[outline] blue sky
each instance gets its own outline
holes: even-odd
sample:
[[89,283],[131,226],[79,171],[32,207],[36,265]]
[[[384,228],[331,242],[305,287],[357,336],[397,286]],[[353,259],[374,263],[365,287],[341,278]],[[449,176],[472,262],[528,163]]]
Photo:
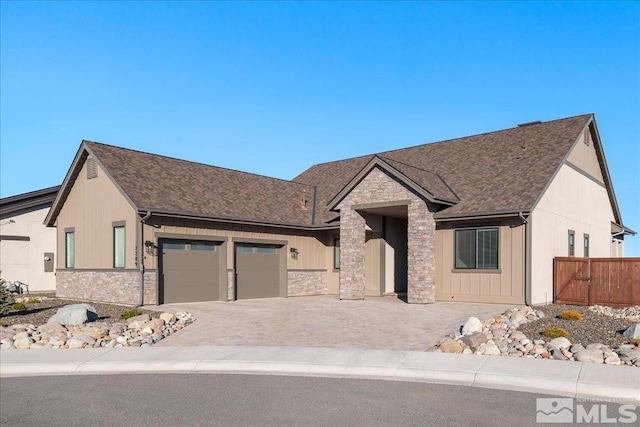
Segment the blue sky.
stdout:
[[[625,225],[640,232],[640,2],[346,2],[264,3],[178,2],[1,2],[0,32],[0,155],[0,193],[2,197],[60,184],[83,138],[210,164],[288,179],[315,163],[512,127],[522,122],[553,119],[594,112]],[[640,237],[627,239],[627,255],[640,256]]]

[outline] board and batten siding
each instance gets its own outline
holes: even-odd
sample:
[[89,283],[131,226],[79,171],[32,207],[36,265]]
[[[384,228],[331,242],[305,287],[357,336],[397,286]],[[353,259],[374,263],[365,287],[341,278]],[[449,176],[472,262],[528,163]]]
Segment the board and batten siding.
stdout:
[[138,217],[136,211],[100,166],[96,163],[97,177],[87,179],[87,162],[85,161],[57,218],[57,259],[56,264],[58,269],[65,269],[65,230],[73,227],[75,234],[75,269],[113,269],[113,222],[125,221],[125,269],[137,269],[135,255]]
[[567,162],[571,163],[589,175],[593,179],[604,185],[604,180],[593,143],[589,129],[586,129],[580,137],[567,157]]
[[455,270],[454,266],[455,250],[455,228],[495,227],[498,225],[481,225],[466,224],[455,226],[448,224],[439,224],[436,231],[436,300],[445,301],[480,302],[492,303],[524,304],[524,283],[525,271],[524,267],[525,233],[525,227],[518,219],[510,222],[504,221],[498,226],[499,238],[499,249],[498,270],[473,270],[467,271]]

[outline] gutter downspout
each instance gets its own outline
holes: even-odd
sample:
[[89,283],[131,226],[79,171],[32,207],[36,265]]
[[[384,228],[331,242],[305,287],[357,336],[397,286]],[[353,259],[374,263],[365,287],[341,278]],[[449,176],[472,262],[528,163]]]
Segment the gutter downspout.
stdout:
[[531,225],[528,221],[524,216],[522,212],[518,212],[518,216],[522,221],[525,226],[524,247],[524,262],[525,276],[524,281],[525,301],[525,305],[530,306],[532,301],[531,288]]
[[142,306],[144,302],[144,275],[145,271],[144,262],[144,226],[145,222],[151,215],[151,211],[147,211],[146,215],[140,219],[138,226],[139,228],[139,234],[140,238],[138,254],[138,263],[140,271],[140,301],[138,307]]

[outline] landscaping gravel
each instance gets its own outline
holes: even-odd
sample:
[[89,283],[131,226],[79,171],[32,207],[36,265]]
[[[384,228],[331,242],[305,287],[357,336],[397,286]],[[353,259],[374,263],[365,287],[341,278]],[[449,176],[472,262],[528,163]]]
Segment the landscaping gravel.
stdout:
[[[56,298],[45,298],[35,298],[41,302],[25,304],[27,309],[18,311],[12,309],[9,313],[0,316],[0,325],[5,326],[20,324],[26,324],[41,325],[46,323],[56,313],[58,309],[66,305],[77,304],[78,301],[67,300]],[[120,314],[133,308],[130,306],[91,302],[90,304],[95,308],[101,322],[114,323],[120,321]],[[157,316],[160,312],[144,309],[140,309],[142,313]]]
[[[593,343],[601,343],[613,348],[629,342],[621,333],[634,322],[623,319],[617,319],[611,316],[596,313],[585,306],[552,304],[532,307],[544,313],[545,317],[519,326],[518,330],[525,334],[529,339],[547,339],[542,335],[544,330],[550,327],[560,327],[566,330],[569,334],[570,343],[586,345]],[[576,321],[558,319],[559,314],[566,310],[573,310],[581,314],[583,319]]]

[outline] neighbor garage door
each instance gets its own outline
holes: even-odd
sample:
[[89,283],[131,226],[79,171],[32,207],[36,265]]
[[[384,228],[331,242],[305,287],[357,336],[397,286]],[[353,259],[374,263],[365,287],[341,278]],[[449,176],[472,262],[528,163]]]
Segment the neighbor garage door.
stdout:
[[219,242],[201,241],[171,240],[160,240],[160,303],[211,301],[220,299],[220,263],[221,251]]
[[281,247],[272,245],[243,244],[235,244],[236,286],[236,295],[237,299],[263,298],[286,296],[286,289],[281,286],[283,280],[283,276],[281,258]]

